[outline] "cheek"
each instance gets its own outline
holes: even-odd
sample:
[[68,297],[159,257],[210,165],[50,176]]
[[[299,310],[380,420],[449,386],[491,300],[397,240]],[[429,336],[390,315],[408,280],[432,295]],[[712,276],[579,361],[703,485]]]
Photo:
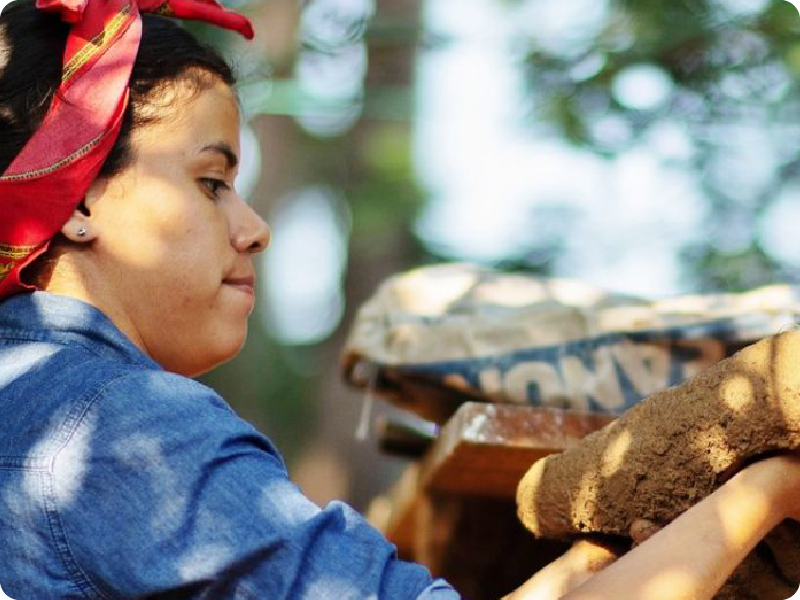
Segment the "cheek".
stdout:
[[172,263],[174,267],[170,269],[175,279],[187,285],[187,296],[193,282],[201,282],[209,278],[217,278],[222,267],[220,261],[225,255],[225,246],[229,244],[228,236],[217,215],[204,207],[193,210],[189,209],[171,216],[166,220],[159,219],[149,224],[148,231],[151,243],[150,251],[142,256],[150,255],[150,259]]
[[221,289],[221,282],[225,275],[228,262],[226,258],[228,254],[224,246],[228,242],[216,229],[188,227],[176,233],[171,244],[165,246],[164,262],[170,275],[168,286],[173,297],[172,304],[180,307],[188,318],[191,311],[214,307]]
[[113,214],[107,231],[111,232],[102,239],[103,245],[129,279],[128,284],[140,289],[138,295],[151,295],[151,301],[145,302],[155,308],[168,306],[179,314],[170,317],[180,322],[200,306],[211,304],[227,267],[230,243],[226,219],[220,208],[207,198],[198,197],[186,184],[186,190],[167,185],[141,186],[141,193],[124,204]]

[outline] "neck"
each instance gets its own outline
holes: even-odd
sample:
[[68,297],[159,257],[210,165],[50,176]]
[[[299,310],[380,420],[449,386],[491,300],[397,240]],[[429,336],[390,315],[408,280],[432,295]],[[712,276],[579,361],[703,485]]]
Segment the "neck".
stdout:
[[91,261],[86,260],[80,251],[76,252],[66,251],[57,254],[55,258],[47,259],[40,270],[36,275],[37,289],[70,297],[87,303],[102,311],[127,338],[143,352],[148,353],[144,343],[123,307],[117,300]]

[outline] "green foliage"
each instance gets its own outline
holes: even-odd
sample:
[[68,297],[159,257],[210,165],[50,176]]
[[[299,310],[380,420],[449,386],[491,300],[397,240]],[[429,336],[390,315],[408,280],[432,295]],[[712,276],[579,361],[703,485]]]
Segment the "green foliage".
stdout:
[[[608,0],[602,23],[598,28],[572,32],[574,44],[549,45],[535,35],[525,41],[527,48],[524,61],[533,120],[544,123],[566,141],[610,158],[643,141],[654,126],[667,122],[677,125],[690,136],[691,150],[682,167],[694,173],[705,195],[705,228],[708,234],[681,253],[687,278],[698,289],[741,289],[790,277],[794,271],[766,253],[759,226],[763,213],[787,184],[797,180],[800,139],[800,21],[796,9],[783,0],[770,3],[761,11],[735,13],[730,2],[710,0]],[[626,103],[617,88],[623,76],[640,66],[663,78],[668,92],[662,100],[642,107]],[[747,141],[736,141],[733,136],[742,131],[756,132],[772,153],[769,177],[751,175],[746,170]],[[600,125],[612,118],[624,134],[612,136]],[[749,222],[751,229],[744,236],[737,225]]]
[[767,254],[756,240],[742,249],[728,253],[706,243],[684,249],[683,258],[703,275],[702,287],[697,291],[704,292],[743,292],[768,283],[784,280],[789,277],[786,267]]
[[371,247],[380,246],[381,242],[398,230],[408,231],[418,213],[423,201],[423,194],[416,184],[411,162],[410,135],[407,126],[391,123],[375,124],[364,133],[354,146],[357,150],[357,172],[353,173],[344,191],[352,211],[352,240],[355,245],[353,252],[369,252]]
[[[527,58],[531,94],[542,109],[541,114],[561,127],[567,137],[594,148],[599,142],[586,135],[572,135],[577,131],[588,131],[587,123],[602,113],[611,112],[629,120],[637,134],[643,133],[650,124],[665,116],[702,124],[747,113],[749,107],[772,108],[795,114],[798,66],[797,16],[786,2],[777,3],[764,13],[744,18],[726,18],[722,10],[701,2],[685,3],[656,0],[613,1],[605,25],[595,37],[586,41],[586,49],[575,55],[559,55],[533,45]],[[654,66],[667,74],[674,86],[669,100],[656,110],[631,111],[619,103],[612,90],[616,77],[627,68],[644,64]],[[582,78],[579,67],[590,60],[601,66],[592,74]]]

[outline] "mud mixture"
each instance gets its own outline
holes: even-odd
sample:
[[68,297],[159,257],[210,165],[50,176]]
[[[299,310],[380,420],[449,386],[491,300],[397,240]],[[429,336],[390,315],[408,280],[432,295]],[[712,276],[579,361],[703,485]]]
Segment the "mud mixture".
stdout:
[[[771,452],[800,448],[800,331],[769,337],[716,364],[686,382],[651,395],[608,426],[584,439],[581,443],[559,455],[550,456],[534,464],[519,485],[517,497],[519,517],[536,536],[563,539],[599,533],[627,536],[634,521],[643,518],[663,526],[716,489],[747,463]],[[795,593],[800,583],[800,524],[786,521],[780,525],[747,557],[716,597],[721,598],[784,600]]]

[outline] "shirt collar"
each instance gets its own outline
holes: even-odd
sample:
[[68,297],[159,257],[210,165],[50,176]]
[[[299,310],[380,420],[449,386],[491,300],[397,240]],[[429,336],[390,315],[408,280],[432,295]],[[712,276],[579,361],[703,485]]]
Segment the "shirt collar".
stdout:
[[111,321],[106,315],[94,306],[74,298],[48,292],[37,291],[30,293],[22,293],[16,294],[0,302],[0,338],[16,338],[31,339],[69,344],[80,344],[99,354],[103,354],[130,362],[160,369],[160,366],[131,342]]

